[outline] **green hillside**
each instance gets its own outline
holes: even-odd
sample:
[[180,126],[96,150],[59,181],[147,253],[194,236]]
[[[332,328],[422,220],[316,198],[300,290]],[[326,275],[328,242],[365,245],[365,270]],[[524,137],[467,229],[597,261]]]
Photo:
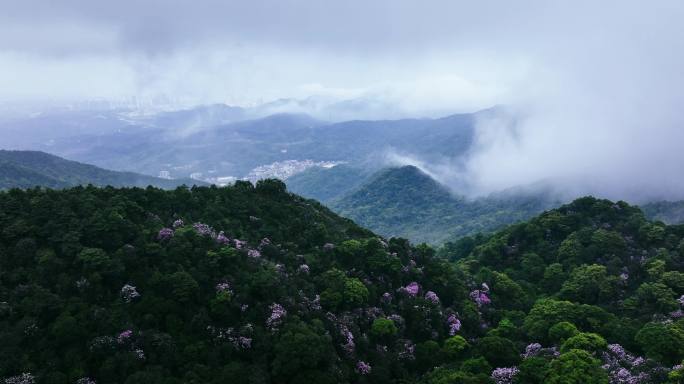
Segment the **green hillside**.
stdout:
[[429,246],[413,246],[403,239],[381,239],[315,202],[288,193],[280,180],[266,180],[255,186],[245,181],[228,188],[200,187],[171,190],[81,187],[58,190],[29,189],[0,192],[0,377],[7,383],[151,384],[162,383],[483,383],[678,383],[684,370],[673,366],[684,359],[684,321],[680,307],[684,290],[684,227],[648,222],[636,207],[587,197],[487,237],[471,238],[468,246],[444,248],[439,258]]
[[413,166],[405,166],[381,171],[360,187],[341,198],[330,203],[331,208],[343,216],[351,218],[363,226],[383,235],[404,237],[416,242],[427,242],[435,245],[451,239],[482,232],[490,232],[505,225],[526,219],[558,203],[543,194],[517,193],[504,193],[494,196],[472,200],[455,195],[429,176]]
[[0,150],[0,189],[19,188],[27,188],[37,186],[53,188],[60,188],[91,184],[97,186],[134,187],[132,186],[145,187],[150,185],[168,189],[184,184],[192,185],[200,182],[188,179],[169,180],[128,172],[119,172],[107,170],[90,165],[68,160],[39,151],[16,151]]

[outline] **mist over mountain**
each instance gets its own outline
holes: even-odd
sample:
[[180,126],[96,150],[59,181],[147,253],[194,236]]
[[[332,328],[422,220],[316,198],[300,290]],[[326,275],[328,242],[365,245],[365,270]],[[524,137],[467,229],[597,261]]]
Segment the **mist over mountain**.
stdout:
[[0,189],[44,187],[54,189],[88,185],[122,187],[141,187],[154,186],[160,188],[169,189],[184,185],[203,185],[204,183],[189,179],[182,179],[174,180],[159,178],[128,172],[118,172],[100,168],[90,165],[68,160],[42,152],[32,151],[16,151],[0,150]]

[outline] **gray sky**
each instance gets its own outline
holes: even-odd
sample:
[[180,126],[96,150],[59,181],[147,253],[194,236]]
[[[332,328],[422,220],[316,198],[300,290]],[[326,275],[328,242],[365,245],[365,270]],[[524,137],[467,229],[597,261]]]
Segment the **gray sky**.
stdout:
[[684,104],[684,2],[672,0],[654,1],[422,1],[382,0],[306,1],[130,0],[108,1],[76,0],[5,0],[0,7],[0,99],[73,99],[138,97],[149,98],[167,97],[190,103],[219,102],[242,105],[284,97],[324,96],[333,98],[372,97],[398,105],[410,114],[421,115],[440,110],[469,111],[503,103],[519,121],[514,127],[508,118],[480,122],[476,152],[464,169],[440,164],[439,169],[449,169],[444,178],[468,177],[472,193],[484,193],[522,183],[553,179],[565,188],[617,197],[642,196],[652,190],[664,196],[684,196],[683,119],[681,109]]

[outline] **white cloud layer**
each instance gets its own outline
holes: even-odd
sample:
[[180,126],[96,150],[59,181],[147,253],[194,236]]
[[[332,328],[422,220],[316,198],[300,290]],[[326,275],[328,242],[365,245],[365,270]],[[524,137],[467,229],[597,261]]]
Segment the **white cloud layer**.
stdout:
[[475,195],[518,185],[548,180],[567,192],[599,194],[615,198],[684,197],[684,153],[681,149],[684,129],[681,107],[684,103],[684,2],[672,0],[652,1],[461,1],[357,0],[335,1],[273,0],[250,1],[126,0],[113,2],[13,0],[3,3],[0,15],[0,98],[71,100],[88,98],[161,97],[180,99],[188,103],[225,102],[241,106],[285,97],[304,98],[312,95],[330,98],[367,97],[382,100],[409,115],[420,116],[506,105],[511,114],[480,122],[475,150],[466,165],[434,164],[456,185]]

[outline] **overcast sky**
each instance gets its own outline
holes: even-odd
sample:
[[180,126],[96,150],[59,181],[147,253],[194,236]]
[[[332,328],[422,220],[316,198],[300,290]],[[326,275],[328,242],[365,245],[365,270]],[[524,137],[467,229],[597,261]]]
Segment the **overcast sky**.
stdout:
[[477,148],[468,165],[452,172],[471,179],[472,191],[482,193],[526,182],[552,178],[563,179],[564,186],[614,196],[658,186],[658,194],[681,196],[684,189],[683,107],[684,103],[684,2],[676,0],[650,1],[521,1],[277,0],[269,1],[129,0],[107,1],[77,0],[5,0],[0,6],[0,99],[72,99],[140,97],[150,99],[165,97],[192,103],[215,102],[243,105],[285,97],[327,96],[332,98],[373,97],[395,104],[417,116],[437,110],[470,111],[498,104],[506,105],[519,122],[513,127],[510,120],[483,121],[479,126]]

